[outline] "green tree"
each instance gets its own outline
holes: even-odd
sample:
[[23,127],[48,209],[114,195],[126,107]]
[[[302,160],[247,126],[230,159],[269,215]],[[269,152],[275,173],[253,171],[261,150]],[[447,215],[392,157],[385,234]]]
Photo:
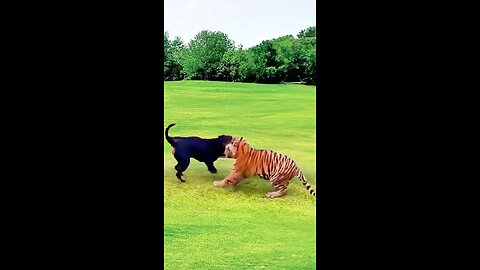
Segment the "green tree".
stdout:
[[239,50],[241,51],[237,51],[238,56],[240,63],[240,64],[238,68],[238,72],[240,81],[245,82],[255,82],[256,78],[256,71],[255,58],[254,54],[252,50]]
[[242,44],[236,49],[233,41],[229,39],[227,35],[221,32],[201,31],[185,46],[182,40],[178,37],[170,40],[168,32],[164,32],[164,80],[196,79],[272,83],[300,81],[309,84],[316,84],[316,27],[309,27],[300,31],[297,37],[289,35],[270,40],[265,40],[248,50],[244,50]]
[[164,32],[164,52],[163,56],[164,64],[164,79],[165,81],[168,76],[168,69],[167,64],[169,56],[170,46],[169,36],[168,32]]
[[180,61],[182,55],[185,47],[181,38],[176,36],[171,42],[169,39],[168,32],[164,32],[164,80],[178,80],[183,79],[182,67]]
[[216,80],[222,77],[222,72],[220,69],[221,62],[223,57],[226,52],[234,49],[234,43],[229,39],[227,35],[221,32],[214,32],[203,30],[196,35],[190,42],[187,49],[183,54],[181,62],[184,71],[188,78],[193,79]]
[[296,81],[294,82],[300,81],[300,74],[302,73],[301,66],[301,50],[300,45],[298,39],[294,38],[294,37],[290,35],[288,36],[284,36],[273,40],[274,47],[277,53],[276,58],[278,65],[278,73],[281,77],[281,81],[290,81],[288,82]]
[[301,71],[302,69],[301,80],[308,84],[316,84],[316,38],[301,38],[299,40],[302,51],[301,56]]
[[307,29],[301,30],[297,36],[299,38],[311,37],[316,38],[316,26],[312,26],[314,27],[308,27]]
[[282,77],[279,73],[278,68],[278,63],[276,59],[276,50],[273,45],[273,42],[269,40],[263,40],[260,44],[249,49],[253,53],[254,71],[256,75],[255,81],[262,83],[276,83],[280,82]]
[[232,50],[224,53],[221,61],[219,67],[219,74],[216,75],[219,80],[232,81],[239,81],[240,77],[239,68],[242,62],[242,50]]

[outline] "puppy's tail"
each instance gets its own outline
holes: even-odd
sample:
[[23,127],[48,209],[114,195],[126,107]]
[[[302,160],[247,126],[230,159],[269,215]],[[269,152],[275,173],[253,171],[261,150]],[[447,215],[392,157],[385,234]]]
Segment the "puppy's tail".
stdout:
[[172,147],[175,147],[175,143],[173,139],[174,138],[171,138],[168,134],[169,129],[175,125],[175,123],[169,125],[168,126],[165,131],[166,140],[167,140]]

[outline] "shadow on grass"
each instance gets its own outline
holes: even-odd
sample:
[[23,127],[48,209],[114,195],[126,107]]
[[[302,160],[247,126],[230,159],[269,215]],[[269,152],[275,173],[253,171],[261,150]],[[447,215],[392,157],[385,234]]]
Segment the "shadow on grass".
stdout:
[[236,192],[251,196],[263,196],[263,197],[269,192],[274,191],[274,189],[271,185],[270,182],[259,178],[251,178],[244,180],[237,185],[232,187],[231,188],[232,192]]

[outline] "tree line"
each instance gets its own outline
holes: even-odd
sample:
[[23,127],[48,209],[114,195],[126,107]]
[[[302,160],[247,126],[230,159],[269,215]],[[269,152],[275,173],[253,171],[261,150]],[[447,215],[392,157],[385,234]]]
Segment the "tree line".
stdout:
[[164,80],[168,81],[175,80],[191,79],[221,81],[253,82],[262,83],[301,82],[308,84],[316,84],[316,27],[310,27],[299,32],[296,37],[289,35],[270,40],[265,40],[253,47],[245,50],[242,45],[238,46],[224,33],[216,31],[212,32],[207,30],[200,31],[187,45],[183,41],[180,37],[170,38],[168,32],[164,32]]

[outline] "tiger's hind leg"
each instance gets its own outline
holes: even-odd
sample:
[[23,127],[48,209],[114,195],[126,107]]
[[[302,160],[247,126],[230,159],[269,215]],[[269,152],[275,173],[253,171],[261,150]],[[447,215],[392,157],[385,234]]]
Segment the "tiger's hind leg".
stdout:
[[286,188],[278,188],[280,189],[276,189],[278,190],[274,192],[268,192],[266,195],[266,197],[270,198],[281,197],[286,195],[287,193],[287,192]]
[[277,179],[271,179],[272,185],[275,189],[277,191],[272,192],[268,192],[266,195],[266,197],[270,198],[281,197],[286,195],[287,193],[287,186],[289,182],[290,181],[286,180],[282,179],[283,180]]

